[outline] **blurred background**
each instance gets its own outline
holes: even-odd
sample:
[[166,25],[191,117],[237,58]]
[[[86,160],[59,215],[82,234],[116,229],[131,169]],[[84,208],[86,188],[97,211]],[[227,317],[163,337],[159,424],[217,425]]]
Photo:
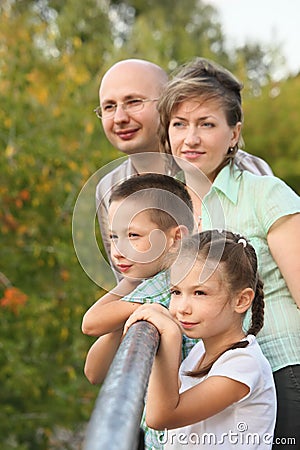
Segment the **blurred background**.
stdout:
[[89,384],[82,373],[86,352],[93,340],[81,334],[80,326],[83,313],[103,292],[85,273],[78,262],[72,240],[72,213],[79,191],[96,170],[122,155],[108,144],[92,109],[98,105],[98,90],[101,77],[110,65],[120,59],[135,57],[151,60],[170,72],[180,64],[196,56],[208,57],[227,67],[245,84],[243,95],[245,118],[243,133],[247,151],[263,158],[271,165],[275,174],[285,180],[296,192],[300,193],[300,107],[300,61],[292,57],[300,54],[296,47],[290,52],[297,33],[299,47],[299,28],[294,22],[297,11],[293,10],[298,0],[289,0],[282,7],[280,27],[274,0],[259,1],[249,0],[135,0],[121,1],[99,0],[1,0],[0,8],[0,242],[0,447],[4,450],[41,450],[80,449],[85,426],[90,416],[99,388]]

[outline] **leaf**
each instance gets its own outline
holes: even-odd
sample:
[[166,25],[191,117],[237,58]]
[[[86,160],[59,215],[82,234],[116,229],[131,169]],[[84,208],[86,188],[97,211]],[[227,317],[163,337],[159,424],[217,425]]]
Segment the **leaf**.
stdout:
[[14,312],[16,314],[18,314],[20,307],[24,306],[27,301],[28,297],[27,295],[22,292],[22,291],[15,287],[7,287],[4,292],[4,296],[0,301],[0,305],[5,308],[7,308]]

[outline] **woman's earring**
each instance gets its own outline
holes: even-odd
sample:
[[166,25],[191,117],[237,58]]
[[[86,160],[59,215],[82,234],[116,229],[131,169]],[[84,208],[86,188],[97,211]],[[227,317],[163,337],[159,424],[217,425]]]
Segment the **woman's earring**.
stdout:
[[228,155],[229,154],[233,153],[234,149],[233,147],[229,147],[228,151]]

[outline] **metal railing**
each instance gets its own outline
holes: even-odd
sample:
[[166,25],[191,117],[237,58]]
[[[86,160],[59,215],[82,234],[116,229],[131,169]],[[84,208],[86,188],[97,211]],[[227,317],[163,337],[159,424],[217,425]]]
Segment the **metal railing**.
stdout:
[[144,401],[154,357],[159,343],[159,333],[153,325],[143,320],[132,325],[128,331],[117,352],[96,401],[95,406],[87,430],[83,450],[137,450],[139,429],[144,406]]

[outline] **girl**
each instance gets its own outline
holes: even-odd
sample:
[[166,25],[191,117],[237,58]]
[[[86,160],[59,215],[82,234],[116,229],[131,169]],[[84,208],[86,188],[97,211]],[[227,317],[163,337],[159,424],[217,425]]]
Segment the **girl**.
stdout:
[[[137,320],[146,320],[155,325],[160,332],[161,340],[150,378],[146,407],[146,422],[151,428],[166,429],[163,441],[166,449],[219,448],[223,450],[245,447],[249,449],[271,449],[276,413],[275,387],[270,366],[257,344],[255,336],[263,326],[264,295],[262,282],[258,276],[256,254],[252,246],[239,235],[223,231],[209,230],[183,240],[180,252],[171,269],[171,300],[169,310],[158,304],[143,305],[133,313],[126,323],[125,330]],[[191,338],[201,338],[180,366],[181,332]],[[245,334],[242,326],[245,313],[251,308],[252,314],[251,326]]]

